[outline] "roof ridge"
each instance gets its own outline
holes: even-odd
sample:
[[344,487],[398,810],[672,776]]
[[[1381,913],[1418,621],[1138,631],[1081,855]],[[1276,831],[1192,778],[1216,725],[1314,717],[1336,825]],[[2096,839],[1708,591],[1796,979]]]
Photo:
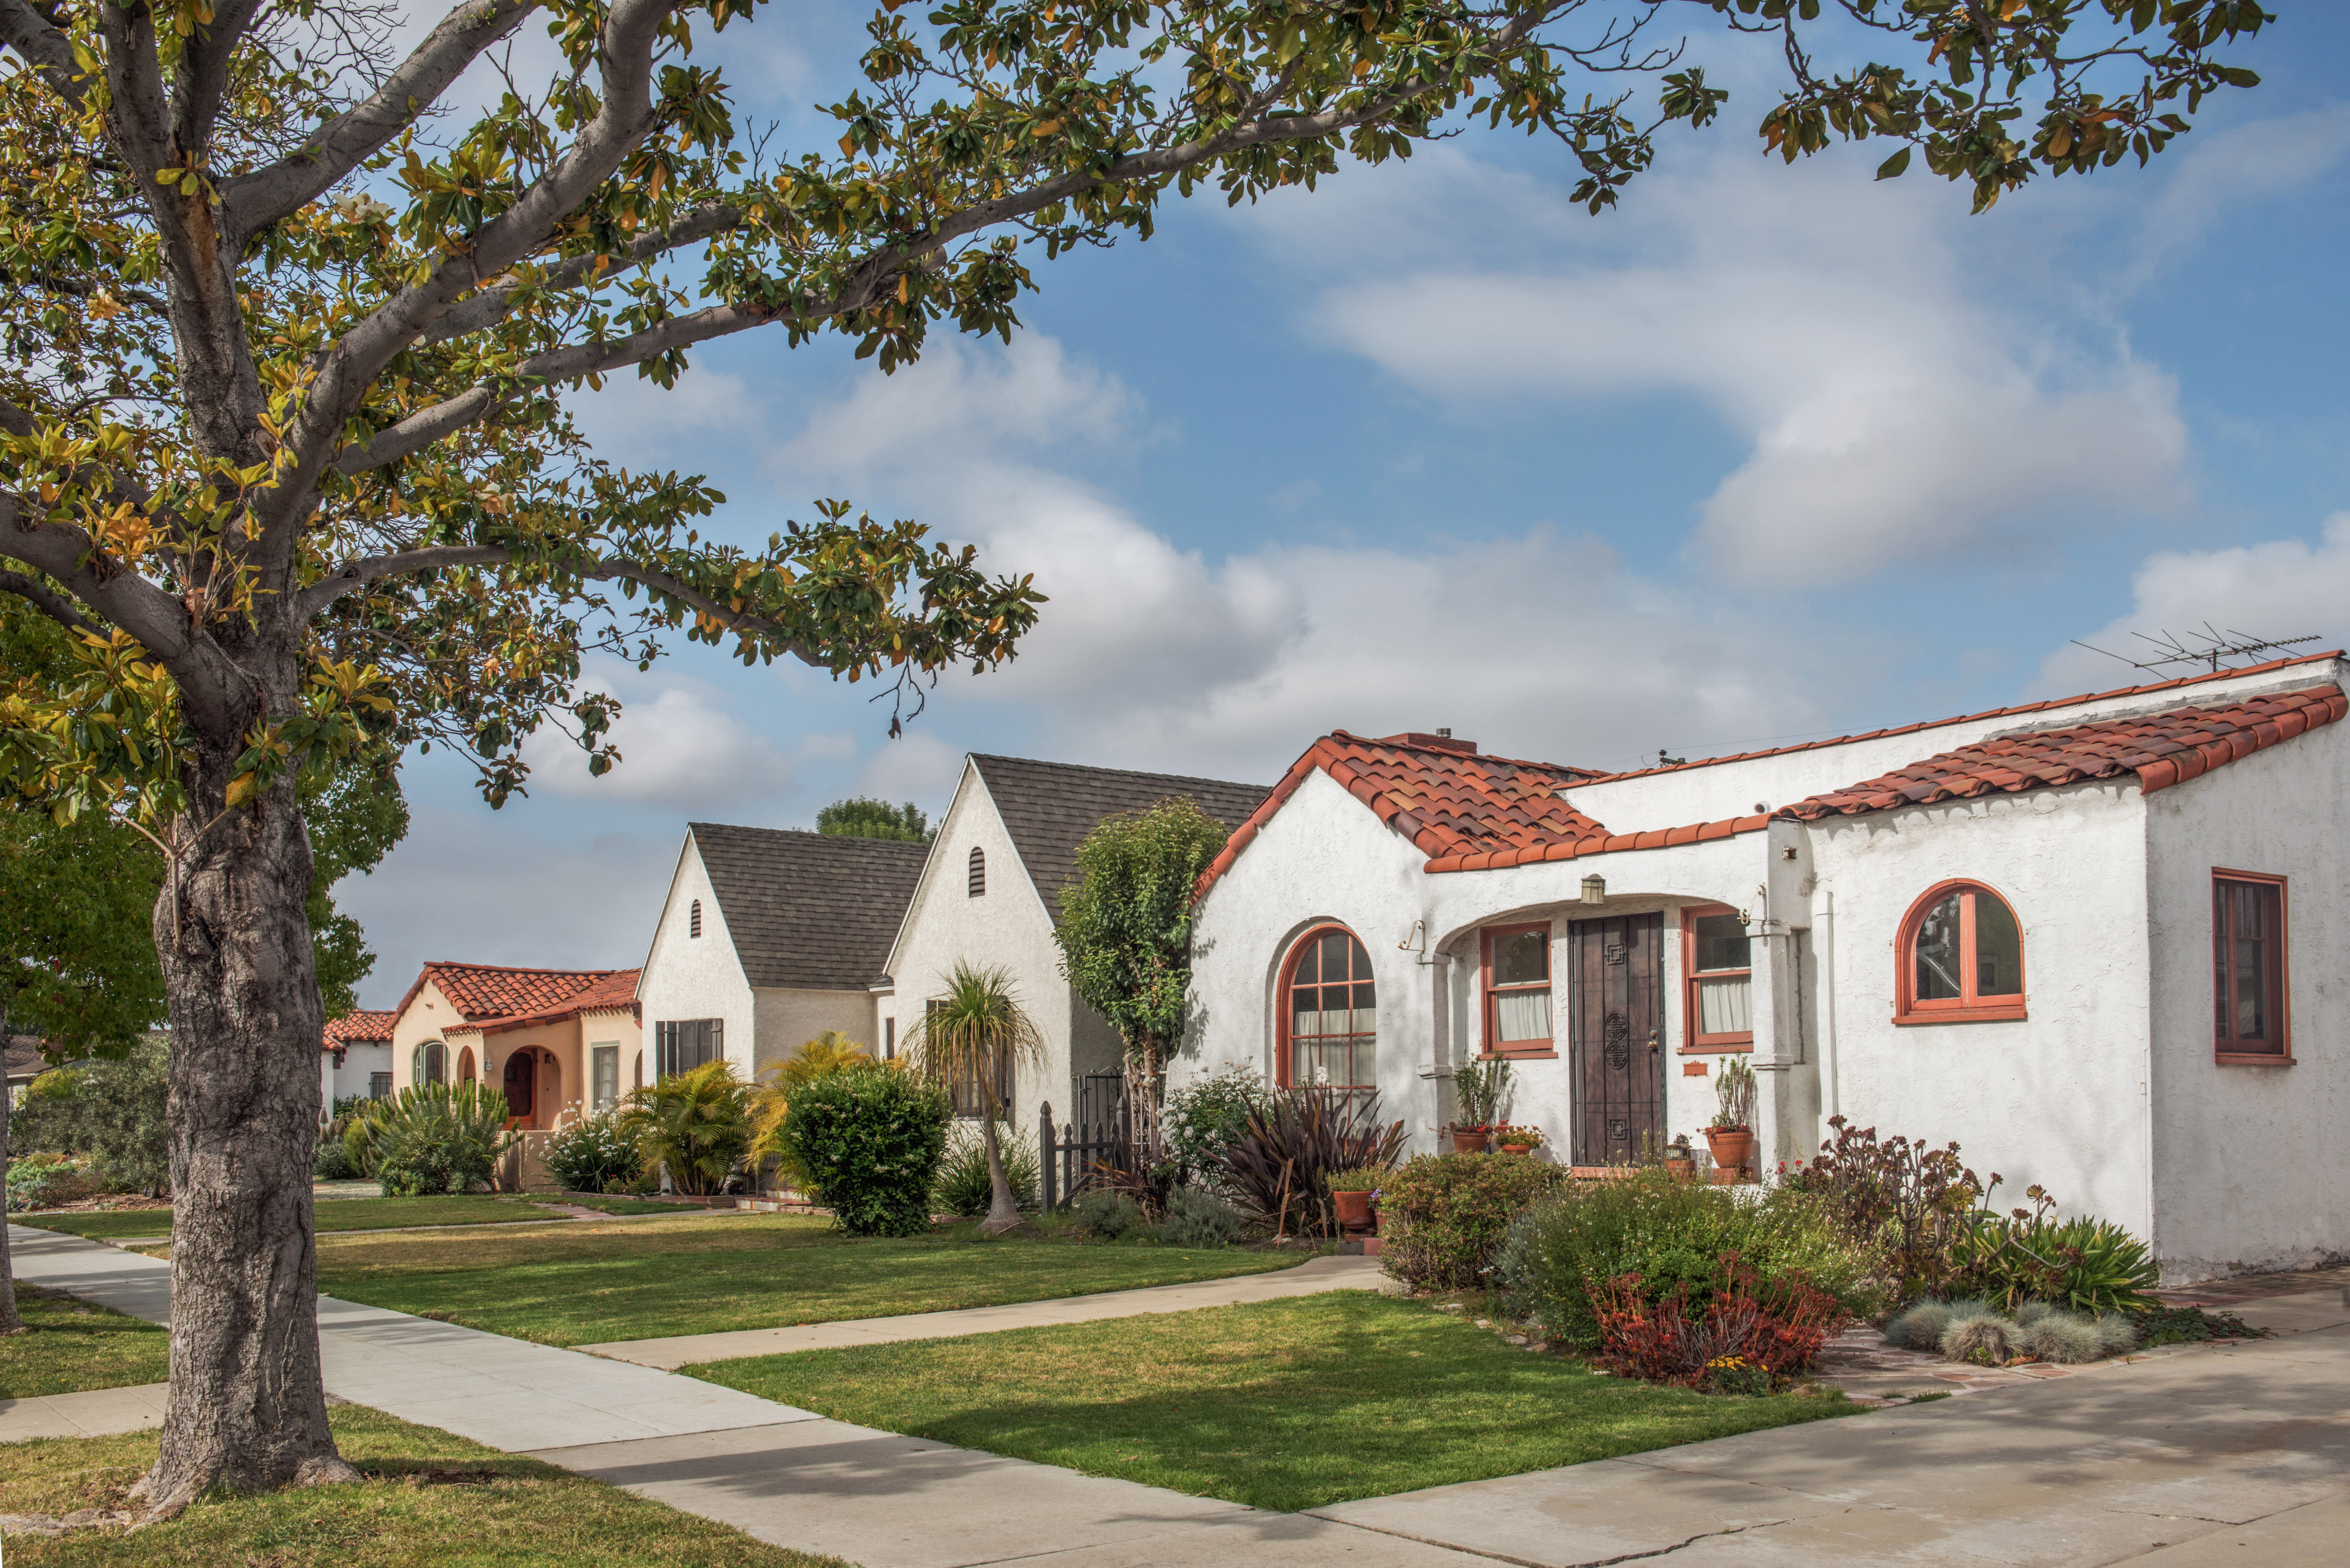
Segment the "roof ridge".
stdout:
[[1212,784],[1231,788],[1263,789],[1266,786],[1236,780],[1220,779],[1201,775],[1162,773],[1151,770],[1125,769],[999,753],[967,753],[972,763],[995,762],[1123,777]]
[[1507,765],[1580,774],[1588,782],[1614,776],[1599,770],[1566,763],[1540,760],[1507,757],[1499,753],[1479,751],[1464,751],[1451,747],[1424,745],[1396,737],[1365,736],[1338,728],[1331,731],[1326,738],[1342,737],[1360,743]]

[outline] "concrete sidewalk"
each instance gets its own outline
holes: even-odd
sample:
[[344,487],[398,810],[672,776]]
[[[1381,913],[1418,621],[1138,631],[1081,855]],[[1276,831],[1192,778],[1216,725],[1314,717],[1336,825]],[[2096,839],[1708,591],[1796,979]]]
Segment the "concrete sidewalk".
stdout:
[[580,1346],[590,1354],[663,1369],[742,1357],[900,1341],[959,1336],[1038,1325],[1055,1325],[1287,1298],[1346,1288],[1399,1293],[1403,1285],[1383,1272],[1378,1260],[1357,1256],[1326,1256],[1271,1272],[1004,1305]]
[[58,1395],[0,1400],[0,1443],[38,1438],[106,1436],[155,1428],[161,1424],[169,1385],[153,1384]]

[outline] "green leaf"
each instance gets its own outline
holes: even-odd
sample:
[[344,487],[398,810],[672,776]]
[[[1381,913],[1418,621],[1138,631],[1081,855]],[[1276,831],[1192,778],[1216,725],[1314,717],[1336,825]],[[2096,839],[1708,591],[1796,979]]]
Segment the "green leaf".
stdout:
[[1904,146],[1880,164],[1874,178],[1881,181],[1898,177],[1905,172],[1910,160],[1912,150],[1909,146]]

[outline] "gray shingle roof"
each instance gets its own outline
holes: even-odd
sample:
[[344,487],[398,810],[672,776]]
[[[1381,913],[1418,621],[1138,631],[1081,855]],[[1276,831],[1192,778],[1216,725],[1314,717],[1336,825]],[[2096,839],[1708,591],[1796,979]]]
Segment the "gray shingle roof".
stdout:
[[1270,786],[975,754],[972,758],[1055,923],[1059,920],[1059,889],[1074,874],[1076,852],[1095,826],[1110,815],[1141,810],[1171,796],[1189,795],[1228,831],[1239,826],[1268,794]]
[[929,846],[922,844],[821,835],[811,832],[696,823],[689,825],[743,966],[753,987],[864,991],[883,974],[888,955],[920,877]]

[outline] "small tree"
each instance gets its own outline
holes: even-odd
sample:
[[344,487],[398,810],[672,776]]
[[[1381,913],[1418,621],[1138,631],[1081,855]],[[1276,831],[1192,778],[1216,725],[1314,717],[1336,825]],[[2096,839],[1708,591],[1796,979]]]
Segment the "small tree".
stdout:
[[732,1064],[722,1059],[636,1089],[629,1097],[619,1121],[620,1131],[636,1141],[649,1168],[664,1165],[677,1190],[694,1197],[715,1193],[750,1149],[752,1087],[742,1081]]
[[1042,1063],[1043,1037],[1013,996],[1008,971],[958,964],[950,977],[945,999],[931,1004],[913,1033],[910,1056],[921,1073],[952,1083],[972,1084],[979,1106],[993,1195],[989,1214],[980,1229],[983,1236],[997,1236],[1021,1223],[1017,1203],[1003,1166],[997,1124],[1010,1114],[996,1088],[1020,1066]]
[[795,1054],[763,1070],[750,1103],[753,1119],[752,1158],[761,1162],[770,1159],[780,1161],[784,1174],[798,1186],[808,1173],[795,1161],[785,1130],[791,1099],[820,1078],[840,1071],[898,1066],[898,1062],[877,1063],[864,1044],[837,1031],[827,1030],[804,1044]]
[[1124,1043],[1129,1071],[1129,1135],[1144,1168],[1159,1163],[1159,1091],[1165,1060],[1180,1043],[1186,1021],[1191,976],[1190,946],[1193,893],[1199,877],[1229,837],[1226,826],[1207,815],[1193,798],[1179,796],[1161,801],[1144,811],[1105,818],[1076,852],[1077,878],[1061,891],[1062,920],[1055,935],[1062,951],[1061,968],[1081,1000],[1113,1024]]
[[818,834],[920,843],[928,843],[933,834],[928,829],[926,815],[910,801],[898,806],[868,796],[839,800],[819,810],[816,822]]

